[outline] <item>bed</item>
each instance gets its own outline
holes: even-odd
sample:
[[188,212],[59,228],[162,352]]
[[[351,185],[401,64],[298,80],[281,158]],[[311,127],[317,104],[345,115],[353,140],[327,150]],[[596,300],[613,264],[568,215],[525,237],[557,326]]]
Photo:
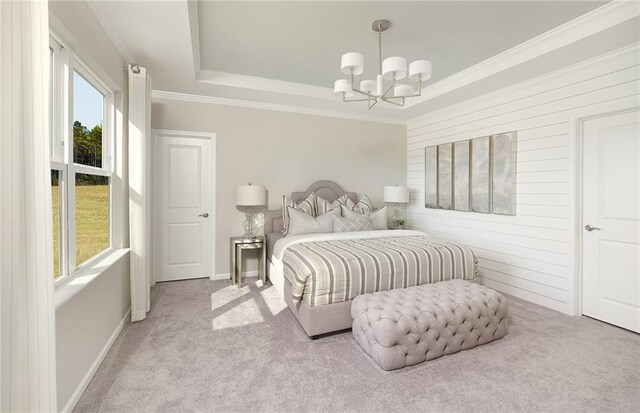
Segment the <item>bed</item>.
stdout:
[[[385,230],[284,236],[281,232],[283,228],[282,209],[266,211],[264,227],[267,241],[267,276],[307,334],[313,338],[324,334],[352,328],[351,301],[360,294],[394,289],[453,279],[475,280],[477,273],[477,260],[474,253],[466,246],[433,238],[421,232],[405,230]],[[297,203],[313,193],[331,202],[346,194],[356,204],[357,193],[343,191],[339,185],[331,181],[318,181],[303,192],[292,192],[291,199]]]

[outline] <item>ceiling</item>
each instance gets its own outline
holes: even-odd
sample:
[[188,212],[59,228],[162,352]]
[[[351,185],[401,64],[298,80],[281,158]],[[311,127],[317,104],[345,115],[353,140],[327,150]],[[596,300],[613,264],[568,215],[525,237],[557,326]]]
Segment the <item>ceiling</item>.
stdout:
[[[640,41],[640,11],[625,6],[623,2],[555,1],[380,2],[375,1],[334,2],[314,1],[271,2],[178,0],[170,1],[96,1],[88,3],[118,48],[129,61],[148,67],[154,90],[201,101],[396,123],[442,107],[520,82]],[[333,81],[340,78],[340,56],[346,51],[358,51],[365,55],[365,78],[373,78],[377,70],[377,40],[370,23],[377,18],[388,18],[393,24],[383,37],[383,56],[400,55],[412,60],[425,57],[433,62],[433,76],[424,89],[422,97],[414,99],[402,110],[390,105],[378,105],[368,112],[366,104],[342,104],[332,93]]]
[[379,66],[377,34],[371,30],[371,22],[383,18],[391,21],[392,26],[383,36],[383,57],[402,56],[409,60],[428,59],[433,63],[433,83],[491,57],[600,6],[606,2],[587,1],[483,2],[473,1],[423,2],[223,2],[198,1],[200,56],[201,68],[333,88],[333,82],[342,76],[340,70],[340,58],[343,53],[357,51],[365,55],[365,72],[359,79],[375,79]]

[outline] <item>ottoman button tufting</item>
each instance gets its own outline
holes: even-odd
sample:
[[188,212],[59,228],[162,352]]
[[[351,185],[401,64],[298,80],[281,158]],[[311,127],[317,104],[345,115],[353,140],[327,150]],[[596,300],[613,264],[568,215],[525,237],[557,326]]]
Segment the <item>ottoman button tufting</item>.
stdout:
[[[382,292],[364,294],[355,298],[352,304],[353,336],[363,350],[368,354],[385,370],[392,370],[436,358],[480,345],[505,336],[508,330],[507,301],[502,295],[484,286],[473,284],[460,279]],[[393,302],[393,317],[387,322],[370,323],[366,315],[368,311],[382,308],[385,302]],[[410,323],[413,319],[413,326],[407,329],[406,323]],[[443,318],[443,323],[439,325],[439,317]],[[412,333],[418,337],[413,342]],[[433,334],[427,334],[434,328]],[[471,322],[477,317],[478,322]],[[385,341],[378,343],[378,338]]]

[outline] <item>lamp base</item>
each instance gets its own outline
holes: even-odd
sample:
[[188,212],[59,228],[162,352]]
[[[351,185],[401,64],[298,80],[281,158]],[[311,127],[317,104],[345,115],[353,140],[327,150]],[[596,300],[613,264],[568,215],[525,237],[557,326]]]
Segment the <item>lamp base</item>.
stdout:
[[393,229],[402,229],[404,228],[405,220],[401,215],[400,208],[401,210],[400,204],[396,203],[392,203],[393,207],[393,220],[392,218]]
[[253,207],[246,207],[242,210],[245,214],[245,220],[243,223],[243,229],[244,233],[242,237],[244,239],[255,239],[257,235],[258,227],[259,226],[256,220],[256,218],[260,213],[264,212],[264,209],[259,209],[257,210]]

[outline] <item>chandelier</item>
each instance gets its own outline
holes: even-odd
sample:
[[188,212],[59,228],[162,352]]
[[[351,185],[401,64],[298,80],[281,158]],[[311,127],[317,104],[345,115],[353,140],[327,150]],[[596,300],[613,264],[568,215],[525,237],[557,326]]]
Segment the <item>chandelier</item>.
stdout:
[[[335,80],[334,89],[335,95],[342,98],[342,102],[355,102],[368,101],[369,110],[379,102],[383,101],[397,106],[404,107],[406,98],[421,96],[422,82],[431,78],[432,68],[431,62],[427,60],[417,60],[411,63],[408,68],[409,79],[417,82],[417,93],[412,85],[399,82],[407,77],[407,59],[396,56],[382,60],[382,33],[390,27],[390,22],[386,20],[377,20],[372,23],[372,30],[378,33],[379,53],[379,73],[376,80],[361,80],[359,89],[355,87],[355,77],[363,73],[364,69],[364,58],[362,54],[355,52],[345,53],[341,59],[341,71],[350,78]],[[356,94],[360,94],[364,98],[349,99]],[[391,85],[385,84],[384,80],[391,81]]]

